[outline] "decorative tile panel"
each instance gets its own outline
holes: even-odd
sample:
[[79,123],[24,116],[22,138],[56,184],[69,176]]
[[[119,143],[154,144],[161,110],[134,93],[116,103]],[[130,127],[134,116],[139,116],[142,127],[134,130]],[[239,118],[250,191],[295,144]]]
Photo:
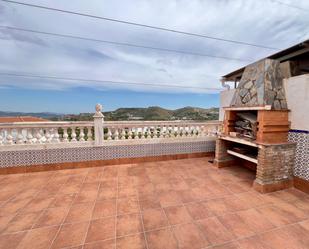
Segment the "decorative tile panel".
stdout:
[[215,148],[215,141],[211,141],[198,141],[167,143],[140,144],[126,145],[121,145],[93,147],[60,148],[51,149],[33,150],[9,151],[0,151],[0,167],[25,166],[47,164],[71,162],[77,162],[97,160],[106,160],[122,158],[132,158],[167,155],[184,154],[207,152],[214,152]]
[[296,142],[297,144],[296,149],[296,153],[294,171],[294,175],[301,178],[309,181],[309,131],[295,130],[290,130],[288,136],[288,140],[291,142]]

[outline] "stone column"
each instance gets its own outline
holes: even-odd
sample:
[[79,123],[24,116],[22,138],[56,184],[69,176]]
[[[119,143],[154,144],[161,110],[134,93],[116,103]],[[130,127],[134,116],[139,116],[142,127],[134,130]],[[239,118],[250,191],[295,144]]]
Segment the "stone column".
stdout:
[[101,104],[97,104],[95,107],[96,112],[94,116],[93,115],[94,121],[94,135],[95,139],[94,142],[95,146],[98,146],[103,145],[104,139],[104,127],[103,129],[104,116],[102,113],[102,106]]

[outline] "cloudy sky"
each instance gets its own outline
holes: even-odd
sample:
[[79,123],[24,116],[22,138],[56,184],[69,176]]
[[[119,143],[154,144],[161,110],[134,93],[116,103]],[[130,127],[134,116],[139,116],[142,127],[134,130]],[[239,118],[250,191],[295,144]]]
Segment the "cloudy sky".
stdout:
[[[92,38],[97,39],[177,50],[228,57],[242,60],[228,60],[115,45],[28,33],[0,28],[0,73],[16,73],[112,81],[175,85],[209,88],[220,88],[220,76],[256,60],[276,52],[278,50],[241,45],[128,25],[23,6],[0,1],[0,25]],[[309,38],[309,14],[309,3],[305,0],[295,1],[281,0],[288,4],[293,4],[305,10],[293,8],[271,0],[256,1],[252,0],[165,0],[114,0],[36,1],[22,0],[25,2],[139,23],[250,43],[276,48],[280,50]],[[122,106],[142,106],[159,105],[164,107],[173,108],[190,105],[196,105],[204,107],[218,105],[218,90],[184,89],[123,84],[119,85],[110,83],[82,81],[72,81],[9,77],[0,74],[0,110],[27,111],[76,112],[91,111],[96,102],[100,102],[109,110]]]

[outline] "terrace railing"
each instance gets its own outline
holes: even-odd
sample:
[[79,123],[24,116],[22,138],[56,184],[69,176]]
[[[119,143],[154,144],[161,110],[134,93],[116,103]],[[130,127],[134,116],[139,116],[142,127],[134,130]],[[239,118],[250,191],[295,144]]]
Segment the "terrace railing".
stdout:
[[21,122],[0,124],[0,148],[7,147],[26,145],[34,145],[61,144],[65,145],[74,144],[86,144],[98,146],[123,140],[144,140],[163,139],[165,140],[204,137],[215,137],[220,130],[221,124],[219,121],[204,122],[178,121],[105,121],[100,109],[94,116],[94,121],[78,122],[64,122],[60,121],[52,122]]

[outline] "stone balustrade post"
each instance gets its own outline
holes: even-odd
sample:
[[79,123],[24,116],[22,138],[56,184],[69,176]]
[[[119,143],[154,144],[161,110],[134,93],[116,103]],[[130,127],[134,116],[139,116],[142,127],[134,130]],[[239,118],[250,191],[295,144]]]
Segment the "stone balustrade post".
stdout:
[[103,129],[104,116],[102,113],[102,106],[101,104],[97,104],[95,107],[96,112],[94,116],[93,115],[94,121],[94,139],[94,144],[97,146],[103,145],[104,139],[104,127]]

